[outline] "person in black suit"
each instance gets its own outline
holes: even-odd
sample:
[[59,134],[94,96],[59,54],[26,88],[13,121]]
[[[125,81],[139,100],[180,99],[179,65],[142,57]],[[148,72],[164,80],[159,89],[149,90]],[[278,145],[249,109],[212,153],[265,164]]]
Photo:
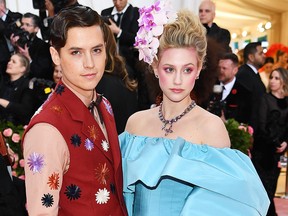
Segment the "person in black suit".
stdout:
[[130,77],[138,79],[140,75],[138,75],[135,69],[135,64],[138,60],[138,52],[134,48],[135,38],[138,30],[139,8],[133,6],[126,0],[113,0],[114,7],[112,7],[102,10],[101,15],[104,17],[109,18],[109,26],[114,35],[119,49],[119,53],[125,60],[129,67],[128,72]]
[[250,107],[246,100],[246,97],[249,93],[238,81],[235,76],[238,71],[238,67],[239,63],[237,55],[231,53],[227,53],[221,56],[218,64],[219,70],[218,79],[221,85],[214,86],[220,88],[220,91],[213,92],[212,99],[208,107],[208,110],[217,115],[222,117],[223,120],[233,118],[241,123],[244,123],[245,115],[247,111],[249,111]]
[[6,144],[1,132],[0,134],[0,186],[1,184],[0,191],[0,209],[1,215],[10,216],[27,216],[28,213],[25,207],[26,201],[26,197],[25,184],[24,180],[20,179],[16,177],[12,176],[11,167],[13,163],[12,158],[14,159],[13,152],[10,148],[8,151]]
[[283,68],[278,68],[273,70],[269,77],[268,92],[261,97],[260,104],[261,108],[258,113],[257,117],[259,128],[254,136],[254,143],[252,151],[252,161],[266,190],[270,200],[270,205],[268,211],[267,216],[273,216],[277,215],[275,207],[274,198],[277,186],[278,177],[279,177],[281,169],[280,162],[280,158],[287,151],[288,135],[288,71]]
[[11,56],[11,54],[14,50],[12,45],[11,44],[10,40],[11,30],[9,29],[9,25],[11,25],[18,20],[21,20],[22,14],[17,12],[13,12],[6,8],[6,1],[4,0],[0,0],[0,72],[1,76],[5,74],[7,64]]
[[137,92],[137,82],[129,78],[123,59],[117,52],[117,45],[111,30],[108,35],[106,46],[107,50],[110,50],[110,55],[107,56],[108,59],[113,58],[114,64],[107,64],[103,76],[98,84],[96,88],[97,92],[101,93],[108,99],[111,104],[113,111],[118,135],[124,131],[128,119],[134,112],[138,111]]
[[29,88],[29,79],[25,75],[29,70],[29,62],[28,58],[23,55],[19,53],[17,53],[13,55],[12,54],[11,59],[8,63],[6,72],[9,76],[9,80],[2,80],[0,87],[0,119],[5,121],[9,121],[16,125],[25,125],[29,123],[30,119],[36,110],[37,109],[36,105],[34,92]]
[[253,42],[246,45],[244,49],[244,63],[239,69],[236,77],[238,81],[249,93],[245,97],[248,102],[250,107],[249,111],[247,110],[246,114],[243,118],[243,123],[247,123],[253,127],[255,132],[257,129],[257,113],[259,109],[259,102],[261,97],[266,91],[265,85],[263,83],[258,72],[259,68],[262,67],[265,61],[265,54],[263,53],[263,49],[260,42]]
[[207,31],[207,37],[211,38],[221,45],[222,51],[225,52],[231,52],[231,49],[229,45],[231,40],[231,36],[229,31],[226,29],[220,27],[215,23],[213,21],[215,17],[215,4],[213,1],[209,0],[203,0],[200,5],[199,8],[199,17],[201,22],[205,27]]
[[53,65],[49,49],[50,45],[41,39],[36,35],[40,29],[40,19],[38,16],[31,13],[25,13],[21,20],[22,25],[21,28],[29,33],[29,40],[24,45],[19,45],[19,36],[12,35],[11,40],[13,44],[16,48],[18,52],[24,55],[29,59],[30,63],[30,68],[29,77],[32,78],[36,77],[37,78],[41,78],[51,80],[53,80]]

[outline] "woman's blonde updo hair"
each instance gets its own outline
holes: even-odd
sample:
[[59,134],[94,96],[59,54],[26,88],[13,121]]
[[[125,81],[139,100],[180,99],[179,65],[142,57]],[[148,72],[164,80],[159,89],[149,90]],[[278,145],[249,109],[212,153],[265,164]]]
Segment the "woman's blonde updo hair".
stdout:
[[198,17],[190,11],[186,10],[180,10],[177,14],[177,19],[175,22],[166,24],[164,28],[163,34],[160,36],[159,41],[160,42],[158,54],[158,59],[162,58],[161,57],[161,53],[165,50],[169,48],[175,48],[192,47],[196,50],[198,58],[198,68],[204,64],[206,53],[207,44],[206,35],[206,30],[201,23]]

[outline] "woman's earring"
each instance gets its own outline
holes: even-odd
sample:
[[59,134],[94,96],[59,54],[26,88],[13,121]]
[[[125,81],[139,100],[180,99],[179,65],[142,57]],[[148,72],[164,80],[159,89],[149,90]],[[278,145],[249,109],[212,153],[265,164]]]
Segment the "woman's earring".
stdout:
[[199,79],[199,76],[198,76],[194,79],[197,80]]
[[155,74],[155,76],[158,80],[159,76]]

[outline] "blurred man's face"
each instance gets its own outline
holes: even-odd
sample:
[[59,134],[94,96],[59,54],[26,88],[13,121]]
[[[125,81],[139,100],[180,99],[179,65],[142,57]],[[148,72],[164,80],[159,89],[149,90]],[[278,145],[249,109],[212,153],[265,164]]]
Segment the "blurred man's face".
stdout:
[[236,74],[238,70],[238,69],[237,65],[234,65],[232,61],[229,59],[220,59],[218,65],[219,69],[219,73],[218,77],[219,81],[225,85],[226,84],[232,81]]
[[204,1],[204,3],[203,1],[199,7],[199,17],[202,24],[209,24],[207,25],[211,26],[215,17],[215,9],[214,4],[208,1]]
[[113,0],[113,3],[117,10],[119,12],[123,10],[127,4],[127,1],[129,0]]
[[22,29],[30,33],[30,34],[35,33],[33,34],[37,34],[37,33],[39,29],[38,27],[34,25],[33,20],[32,18],[24,18],[24,16],[21,20],[22,25],[21,26]]

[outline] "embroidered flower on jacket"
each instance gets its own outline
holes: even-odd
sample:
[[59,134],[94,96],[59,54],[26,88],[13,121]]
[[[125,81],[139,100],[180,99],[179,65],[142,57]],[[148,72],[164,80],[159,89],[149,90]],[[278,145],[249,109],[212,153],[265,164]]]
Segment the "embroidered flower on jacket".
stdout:
[[61,95],[64,91],[65,88],[64,85],[60,84],[58,85],[57,86],[55,90],[56,94],[57,94]]
[[93,147],[94,149],[94,144],[88,137],[85,141],[84,147],[85,145],[86,150],[91,151],[92,151]]
[[95,194],[96,196],[96,200],[97,204],[106,204],[110,198],[110,192],[105,188],[103,189],[99,189],[97,193]]
[[51,190],[58,190],[59,186],[59,173],[55,173],[55,172],[50,176],[48,177],[48,181],[47,183],[49,186]]
[[81,137],[79,135],[75,134],[73,134],[70,139],[72,144],[75,146],[73,147],[80,147],[81,143]]
[[102,140],[101,145],[103,149],[103,150],[107,152],[109,149],[109,144],[106,140]]
[[44,163],[44,159],[42,158],[45,156],[38,153],[34,152],[29,155],[27,164],[28,164],[30,169],[34,174],[38,172],[40,172],[43,167]]
[[97,137],[98,135],[99,137],[99,132],[96,126],[94,125],[90,126],[88,126],[88,132],[90,137],[92,141],[95,141]]
[[66,189],[64,193],[71,202],[72,198],[74,200],[79,199],[81,196],[81,190],[77,185],[73,184],[69,185],[71,186],[66,186]]
[[108,178],[109,180],[109,170],[106,164],[106,163],[102,164],[98,164],[100,165],[95,169],[96,179],[101,183],[99,184],[103,184],[106,185],[107,183]]
[[109,113],[110,114],[113,116],[113,112],[112,108],[110,104],[107,100],[106,98],[103,100],[102,100],[104,104],[106,109]]
[[42,198],[41,197],[42,205],[45,206],[46,208],[51,207],[52,207],[52,206],[54,202],[53,195],[52,195],[48,193],[49,194],[44,194]]
[[57,114],[61,114],[63,110],[61,106],[55,105],[50,108],[50,109]]

